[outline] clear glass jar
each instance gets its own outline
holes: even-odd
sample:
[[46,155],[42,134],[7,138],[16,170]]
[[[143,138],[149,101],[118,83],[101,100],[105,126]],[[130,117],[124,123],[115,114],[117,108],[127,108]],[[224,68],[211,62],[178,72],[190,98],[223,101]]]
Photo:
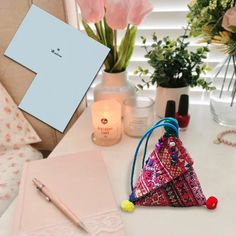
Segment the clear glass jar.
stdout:
[[139,96],[135,97],[128,98],[124,101],[123,106],[124,131],[127,135],[134,137],[140,137],[153,125],[154,121],[154,102],[151,98],[143,96]]

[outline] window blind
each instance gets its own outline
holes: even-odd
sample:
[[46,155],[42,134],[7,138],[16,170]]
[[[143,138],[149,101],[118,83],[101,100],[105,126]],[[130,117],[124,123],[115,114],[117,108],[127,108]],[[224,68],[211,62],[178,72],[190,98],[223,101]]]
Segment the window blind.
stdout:
[[[147,45],[151,44],[152,34],[155,32],[158,38],[162,38],[166,36],[170,36],[171,38],[175,38],[184,33],[184,29],[187,25],[186,16],[188,12],[188,8],[187,6],[190,0],[150,0],[153,4],[154,8],[153,12],[149,14],[138,28],[138,31],[136,39],[136,44],[134,52],[129,65],[128,70],[129,79],[136,85],[140,83],[142,78],[134,75],[134,71],[136,70],[138,66],[142,66],[144,68],[150,68],[144,56],[146,51],[142,48],[141,36],[147,37]],[[190,88],[190,102],[194,103],[209,104],[209,92],[203,91],[200,87]],[[217,64],[223,60],[224,56],[222,52],[214,46],[210,46],[211,51],[208,55],[205,63],[213,69]],[[94,86],[100,82],[101,78],[101,70],[96,79],[92,85],[87,95],[88,101],[91,101],[93,98],[93,90]],[[149,88],[146,88],[138,93],[144,94],[155,98],[155,85]],[[205,44],[199,44],[197,39],[190,39],[189,50],[195,50],[199,47],[203,46]],[[210,81],[212,72],[210,72],[203,76]],[[125,34],[122,31],[118,33],[118,42],[120,42],[121,37]],[[83,32],[84,30],[80,23],[80,28]]]

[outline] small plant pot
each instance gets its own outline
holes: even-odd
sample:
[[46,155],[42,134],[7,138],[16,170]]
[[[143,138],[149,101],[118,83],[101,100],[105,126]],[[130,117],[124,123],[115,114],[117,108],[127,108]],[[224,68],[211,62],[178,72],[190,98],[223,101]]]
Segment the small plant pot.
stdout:
[[184,94],[189,94],[189,86],[177,88],[166,88],[159,86],[158,86],[156,90],[155,108],[156,116],[162,118],[165,116],[165,112],[166,106],[168,100],[172,100],[176,102],[176,109],[178,109],[179,101],[181,95]]

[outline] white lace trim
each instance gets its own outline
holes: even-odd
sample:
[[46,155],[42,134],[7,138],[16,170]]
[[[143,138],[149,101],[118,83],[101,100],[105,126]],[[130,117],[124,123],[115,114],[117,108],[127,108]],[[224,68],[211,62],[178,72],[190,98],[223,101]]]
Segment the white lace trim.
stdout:
[[82,219],[84,224],[85,224],[89,231],[93,236],[97,235],[102,232],[108,232],[110,233],[115,232],[119,230],[123,227],[123,224],[121,218],[120,212],[116,210],[112,210],[112,211],[105,212],[90,216],[86,217]]
[[107,232],[111,233],[116,232],[122,229],[123,228],[123,224],[121,219],[120,212],[116,210],[112,210],[112,211],[103,212],[98,214],[92,215],[82,218],[82,220],[89,232],[89,234],[85,233],[84,234],[82,230],[79,230],[76,226],[69,222],[61,224],[51,225],[42,228],[29,232],[23,232],[19,235],[22,236],[77,236],[86,235],[95,236],[99,235],[103,232]]

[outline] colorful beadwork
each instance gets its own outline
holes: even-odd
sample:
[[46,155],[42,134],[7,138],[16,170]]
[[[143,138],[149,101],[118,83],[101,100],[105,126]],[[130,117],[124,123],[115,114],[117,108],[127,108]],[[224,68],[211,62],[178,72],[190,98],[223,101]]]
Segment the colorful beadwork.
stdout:
[[[149,206],[161,206],[186,207],[206,205],[208,209],[215,209],[219,200],[213,196],[212,196],[206,200],[201,188],[199,181],[193,167],[193,162],[179,138],[178,123],[175,119],[168,117],[170,118],[163,118],[150,128],[141,138],[138,144],[134,155],[134,159],[132,167],[130,183],[131,189],[131,194],[128,200],[122,202],[121,207],[125,212],[132,212],[134,205]],[[163,126],[166,132],[164,134],[159,140],[151,154],[145,162],[145,159],[148,145],[148,141],[154,130]],[[135,185],[134,184],[135,167],[140,148],[144,140],[146,140],[142,161],[142,170]]]
[[206,199],[203,193],[196,174],[192,166],[193,162],[179,138],[173,136],[163,136],[159,141],[154,150],[149,157],[140,175],[132,193],[130,199],[135,205],[152,206],[162,206],[185,207],[205,205]]

